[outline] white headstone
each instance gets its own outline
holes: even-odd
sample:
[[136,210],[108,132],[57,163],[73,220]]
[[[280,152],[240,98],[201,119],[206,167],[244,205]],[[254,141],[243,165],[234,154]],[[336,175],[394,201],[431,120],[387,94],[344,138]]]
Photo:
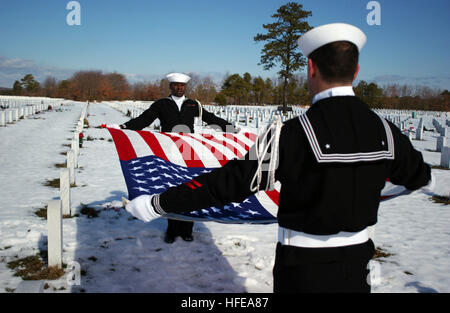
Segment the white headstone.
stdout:
[[423,138],[423,119],[421,118],[418,126],[416,130],[416,140],[422,140]]
[[7,122],[9,123],[13,123],[13,116],[12,112],[13,114],[12,110],[8,110],[7,113],[8,111],[8,115]]
[[446,138],[447,137],[441,136],[437,138],[437,143],[436,150],[437,152],[441,152],[443,147],[446,146]]
[[74,152],[75,151],[71,150],[67,152],[67,168],[69,169],[70,183],[70,184],[74,184],[75,182],[75,174],[74,167],[75,169],[74,162]]
[[78,144],[74,138],[71,142],[71,150],[73,150],[73,162],[74,168],[78,168],[78,152],[79,148]]
[[62,214],[71,216],[71,200],[70,179],[70,172],[68,168],[62,168],[60,171],[60,196],[62,208]]
[[56,266],[60,268],[62,267],[62,254],[63,240],[62,225],[62,221],[61,200],[51,200],[48,204],[47,212],[48,234],[48,266]]
[[450,147],[448,146],[444,146],[442,149],[441,155],[440,166],[449,169],[450,167]]

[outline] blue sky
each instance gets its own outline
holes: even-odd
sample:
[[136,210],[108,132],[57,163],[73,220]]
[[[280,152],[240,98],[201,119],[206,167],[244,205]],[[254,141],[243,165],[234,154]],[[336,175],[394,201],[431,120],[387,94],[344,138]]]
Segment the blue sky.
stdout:
[[[190,1],[116,0],[79,0],[81,7],[81,26],[69,26],[66,22],[68,0],[0,0],[0,28],[1,32],[0,57],[0,86],[10,87],[15,80],[31,71],[42,82],[48,74],[61,79],[68,78],[74,71],[93,69],[109,72],[116,71],[127,75],[129,81],[150,80],[160,78],[170,71],[193,72],[202,75],[209,75],[218,81],[226,73],[243,73],[248,72],[254,76],[276,77],[276,70],[266,72],[258,64],[263,43],[254,43],[253,38],[257,33],[264,32],[262,25],[273,21],[270,16],[286,1],[272,0],[194,0]],[[304,5],[304,9],[312,11],[312,16],[307,20],[311,26],[334,22],[345,22],[360,27],[367,35],[368,41],[361,54],[359,79],[372,80],[381,84],[396,83],[421,84],[450,90],[450,40],[448,34],[450,27],[450,0],[378,0],[381,7],[381,25],[368,26],[366,18],[370,11],[365,7],[370,0],[306,0],[298,2]]]

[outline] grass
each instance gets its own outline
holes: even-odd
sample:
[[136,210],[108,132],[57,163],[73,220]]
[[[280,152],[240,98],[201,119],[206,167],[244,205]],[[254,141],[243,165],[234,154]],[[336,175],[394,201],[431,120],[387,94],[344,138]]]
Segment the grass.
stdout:
[[[39,217],[45,219],[47,219],[47,205],[45,208],[41,208],[37,209],[34,213]],[[71,218],[80,216],[77,214],[74,215],[64,215],[61,217],[65,219],[67,218]]]
[[49,187],[60,188],[60,180],[58,177],[57,179],[49,180],[46,181],[44,185]]
[[[57,188],[60,188],[60,180],[58,177],[57,179],[49,180],[48,180],[43,184],[46,186]],[[71,184],[70,187],[77,187],[77,185],[75,184]]]
[[50,267],[46,267],[40,256],[38,254],[36,255],[30,256],[13,261],[8,262],[8,268],[15,270],[14,276],[20,277],[24,280],[53,280],[57,279],[61,277],[65,274],[64,269],[61,269],[55,266]]
[[436,203],[440,203],[446,205],[450,204],[450,198],[448,196],[444,196],[434,195],[430,198]]
[[95,209],[84,204],[81,204],[82,206],[80,213],[84,215],[87,215],[88,218],[95,218],[99,216],[100,211],[96,210]]
[[38,210],[34,212],[38,217],[42,218],[47,219],[47,207],[43,208],[36,209]]
[[379,247],[377,247],[373,256],[372,259],[376,259],[389,257],[393,255],[393,254],[387,252],[383,249]]
[[449,170],[450,170],[450,168],[446,168],[441,166],[435,165],[431,166],[432,169]]

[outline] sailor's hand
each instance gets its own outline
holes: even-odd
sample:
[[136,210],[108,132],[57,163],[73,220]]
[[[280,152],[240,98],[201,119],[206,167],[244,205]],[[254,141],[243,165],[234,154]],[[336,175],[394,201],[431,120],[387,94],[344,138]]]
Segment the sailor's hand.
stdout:
[[149,222],[161,216],[153,207],[151,201],[154,195],[141,195],[128,202],[125,207],[128,212],[132,214],[136,218],[145,222]]

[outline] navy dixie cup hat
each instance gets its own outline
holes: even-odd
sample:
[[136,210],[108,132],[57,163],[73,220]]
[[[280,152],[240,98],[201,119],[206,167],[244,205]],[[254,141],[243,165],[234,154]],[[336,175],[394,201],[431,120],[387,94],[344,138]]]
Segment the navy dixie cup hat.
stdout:
[[298,44],[304,55],[307,57],[315,50],[329,43],[340,41],[348,41],[356,45],[359,53],[367,40],[366,35],[358,28],[352,25],[343,23],[332,23],[313,28],[301,36],[298,41]]

